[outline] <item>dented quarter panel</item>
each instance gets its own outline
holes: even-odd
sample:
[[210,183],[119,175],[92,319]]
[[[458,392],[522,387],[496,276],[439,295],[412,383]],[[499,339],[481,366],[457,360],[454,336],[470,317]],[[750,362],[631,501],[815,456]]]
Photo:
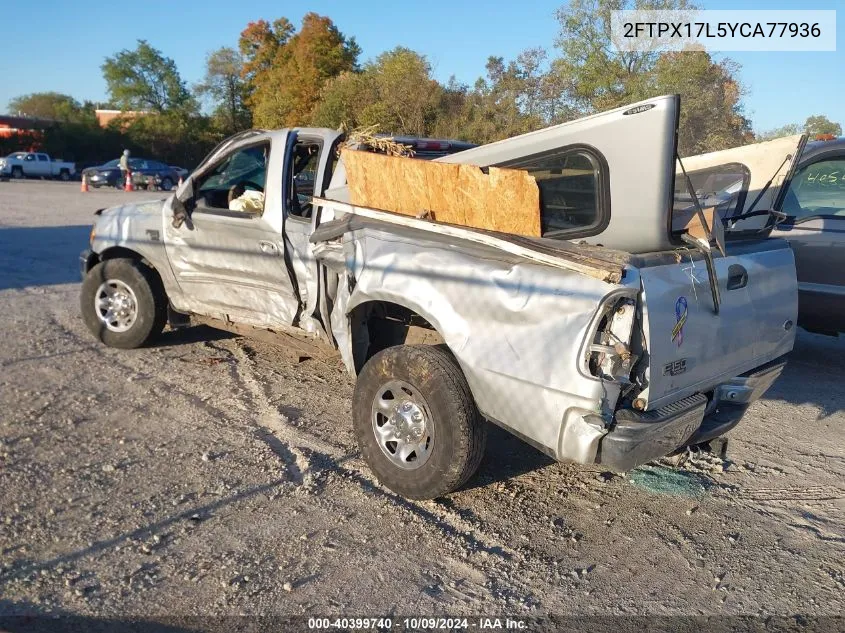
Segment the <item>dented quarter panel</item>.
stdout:
[[[636,296],[639,282],[635,270],[623,285],[608,284],[581,274],[533,263],[488,247],[443,239],[439,236],[391,227],[389,231],[369,228],[352,231],[344,236],[344,250],[348,272],[355,284],[340,282],[331,324],[347,367],[353,369],[349,316],[356,307],[370,301],[386,301],[405,306],[422,316],[439,332],[461,366],[482,414],[555,454],[556,458],[583,461],[581,443],[560,443],[564,433],[583,436],[593,447],[605,430],[593,428],[584,436],[582,414],[593,414],[598,420],[603,412],[612,412],[619,394],[619,385],[588,376],[579,363],[584,353],[584,343],[602,301],[623,289]],[[563,421],[573,422],[567,432]]]

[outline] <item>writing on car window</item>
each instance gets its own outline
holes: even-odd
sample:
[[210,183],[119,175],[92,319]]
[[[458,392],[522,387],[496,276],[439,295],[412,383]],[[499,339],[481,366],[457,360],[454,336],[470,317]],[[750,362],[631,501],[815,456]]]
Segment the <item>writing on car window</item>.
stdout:
[[789,215],[797,218],[826,215],[845,216],[845,159],[830,159],[813,163],[799,170],[793,178],[784,200],[783,211]]

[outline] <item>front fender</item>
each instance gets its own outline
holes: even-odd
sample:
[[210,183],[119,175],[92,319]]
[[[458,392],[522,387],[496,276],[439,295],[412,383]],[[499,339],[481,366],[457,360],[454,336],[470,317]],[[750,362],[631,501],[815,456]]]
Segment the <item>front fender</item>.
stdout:
[[91,250],[101,259],[108,258],[110,252],[117,250],[131,251],[146,260],[159,274],[169,296],[178,289],[166,252],[162,222],[164,201],[156,200],[106,209],[99,214],[95,222]]

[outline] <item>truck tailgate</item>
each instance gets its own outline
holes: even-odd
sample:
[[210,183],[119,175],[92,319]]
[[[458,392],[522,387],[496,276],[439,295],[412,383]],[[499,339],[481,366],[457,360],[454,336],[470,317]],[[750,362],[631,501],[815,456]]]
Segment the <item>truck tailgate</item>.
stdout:
[[681,262],[645,267],[640,270],[643,302],[643,331],[647,352],[646,387],[640,395],[649,411],[696,392],[706,392],[725,380],[740,375],[789,352],[793,346],[797,316],[797,286],[793,254],[787,243],[781,240],[770,239],[747,244],[729,243],[728,256],[714,259],[721,296],[720,312],[715,314],[705,263],[702,259],[684,254]]

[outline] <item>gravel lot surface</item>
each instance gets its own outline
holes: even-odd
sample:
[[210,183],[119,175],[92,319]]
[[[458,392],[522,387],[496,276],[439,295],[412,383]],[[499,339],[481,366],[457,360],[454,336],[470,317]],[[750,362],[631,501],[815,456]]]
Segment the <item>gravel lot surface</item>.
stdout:
[[202,326],[166,333],[155,347],[128,352],[106,348],[90,337],[78,314],[78,252],[85,248],[94,209],[152,196],[111,190],[80,194],[77,184],[44,182],[0,183],[0,545],[0,615],[58,613],[86,616],[154,618],[177,614],[441,615],[640,614],[658,615],[783,614],[842,614],[845,603],[845,341],[801,332],[785,374],[731,434],[728,461],[702,454],[678,469],[655,463],[621,477],[592,468],[555,463],[494,427],[481,470],[462,491],[435,502],[407,502],[378,485],[358,455],[349,420],[352,385],[338,358],[302,360],[276,345],[238,337]]

